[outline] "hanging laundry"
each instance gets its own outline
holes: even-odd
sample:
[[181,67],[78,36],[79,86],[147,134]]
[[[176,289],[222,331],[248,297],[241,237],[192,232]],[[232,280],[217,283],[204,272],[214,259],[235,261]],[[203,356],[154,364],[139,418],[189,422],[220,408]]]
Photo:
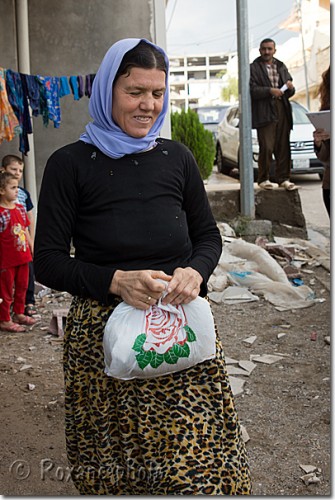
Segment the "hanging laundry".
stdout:
[[35,76],[31,75],[25,74],[20,73],[23,88],[23,92],[28,98],[30,107],[32,111],[32,115],[36,117],[41,113],[40,98],[41,100],[40,93],[40,87],[38,82]]
[[85,76],[85,94],[87,97],[91,97],[92,87],[93,81],[95,77],[95,74],[89,74]]
[[91,95],[93,80],[97,74],[88,74],[85,76],[70,76],[54,77],[38,75],[29,75],[16,72],[10,69],[0,68],[0,143],[5,140],[9,141],[19,135],[20,139],[19,150],[26,155],[30,151],[28,136],[32,131],[31,113],[33,117],[42,116],[44,126],[48,126],[50,120],[52,120],[55,128],[59,128],[61,120],[60,98],[72,93],[75,101],[86,95],[89,99]]
[[80,99],[79,94],[79,89],[77,76],[70,76],[70,78],[69,80],[72,91],[74,98],[74,100],[78,100]]
[[80,74],[77,78],[78,82],[78,92],[79,98],[83,97],[84,95],[84,80],[82,76]]
[[4,141],[10,141],[20,134],[22,130],[19,124],[19,122],[9,102],[6,88],[5,75],[5,70],[0,67],[0,143]]
[[32,133],[32,126],[29,111],[29,107],[27,97],[23,92],[22,82],[20,74],[9,69],[5,71],[5,79],[7,92],[9,101],[17,118],[22,129],[20,136],[20,140],[19,151],[26,155],[30,151],[28,135]]
[[38,80],[42,83],[45,90],[46,99],[47,103],[49,119],[54,122],[54,128],[59,128],[61,120],[61,113],[59,99],[60,81],[59,77],[54,77],[37,75]]
[[60,79],[60,85],[59,96],[60,98],[65,96],[71,94],[71,90],[69,85],[68,78],[65,76],[61,76]]

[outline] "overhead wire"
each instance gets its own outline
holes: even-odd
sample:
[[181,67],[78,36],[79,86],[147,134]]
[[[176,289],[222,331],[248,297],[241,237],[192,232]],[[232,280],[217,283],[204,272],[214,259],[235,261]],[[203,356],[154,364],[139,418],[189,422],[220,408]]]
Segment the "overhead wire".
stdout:
[[[206,38],[196,42],[189,42],[173,44],[173,43],[169,44],[170,47],[175,47],[179,46],[181,47],[185,47],[193,45],[197,45],[197,46],[222,40],[236,36],[237,30],[235,27],[227,32],[223,35]],[[283,11],[283,12],[274,17],[268,19],[261,23],[251,26],[250,29],[254,29],[263,26],[268,23],[268,22],[280,17],[284,14],[287,14],[287,11]],[[277,24],[267,32],[273,36],[283,30],[280,29],[274,32],[273,33],[273,29],[277,28]],[[170,18],[168,29],[171,24],[171,22],[177,1],[175,0],[175,3],[173,7],[173,11]],[[257,37],[260,38],[262,37]]]
[[172,21],[176,7],[177,3],[177,0],[175,0],[173,5],[172,10],[169,21],[166,28],[166,32],[168,31]]

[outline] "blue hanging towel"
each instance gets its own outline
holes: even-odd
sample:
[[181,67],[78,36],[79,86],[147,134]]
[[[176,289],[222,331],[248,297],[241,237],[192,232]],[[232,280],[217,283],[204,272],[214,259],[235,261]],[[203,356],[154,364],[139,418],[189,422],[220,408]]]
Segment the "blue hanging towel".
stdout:
[[70,78],[69,80],[73,95],[74,95],[74,100],[78,100],[80,99],[79,94],[79,88],[77,76],[70,76]]
[[71,94],[71,90],[69,85],[68,78],[65,76],[61,76],[60,79],[60,85],[59,96],[60,98],[65,96]]

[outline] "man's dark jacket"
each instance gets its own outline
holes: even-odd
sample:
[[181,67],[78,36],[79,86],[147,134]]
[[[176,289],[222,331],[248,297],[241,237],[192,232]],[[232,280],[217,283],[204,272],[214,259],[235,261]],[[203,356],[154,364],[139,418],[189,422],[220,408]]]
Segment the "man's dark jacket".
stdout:
[[[250,65],[250,86],[252,110],[252,128],[260,128],[272,122],[278,121],[276,100],[270,93],[271,83],[268,74],[266,66],[261,57],[257,57]],[[277,65],[277,70],[279,74],[279,89],[289,80],[293,80],[284,63],[274,58]],[[291,90],[287,89],[282,97],[288,121],[291,129],[293,125],[291,104],[288,99],[294,95],[296,89]]]

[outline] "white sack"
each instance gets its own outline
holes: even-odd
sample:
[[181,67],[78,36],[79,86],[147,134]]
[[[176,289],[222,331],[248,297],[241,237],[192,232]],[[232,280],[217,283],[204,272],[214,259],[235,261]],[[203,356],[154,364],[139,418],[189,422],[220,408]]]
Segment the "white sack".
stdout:
[[229,244],[229,252],[233,255],[242,259],[253,262],[257,265],[258,269],[254,267],[253,270],[265,275],[272,280],[288,284],[290,283],[285,272],[277,262],[266,250],[254,244],[245,241],[241,239],[237,239]]
[[114,310],[106,324],[103,341],[105,360],[105,371],[108,375],[119,379],[128,380],[135,378],[145,379],[164,375],[185,369],[204,361],[215,357],[216,351],[215,342],[216,338],[214,322],[209,303],[199,296],[189,304],[174,306],[170,304],[164,306],[161,301],[144,311],[135,308],[124,302],[120,303]]

